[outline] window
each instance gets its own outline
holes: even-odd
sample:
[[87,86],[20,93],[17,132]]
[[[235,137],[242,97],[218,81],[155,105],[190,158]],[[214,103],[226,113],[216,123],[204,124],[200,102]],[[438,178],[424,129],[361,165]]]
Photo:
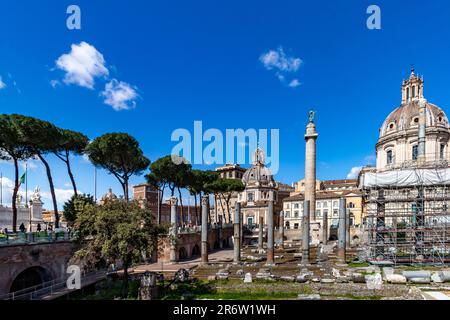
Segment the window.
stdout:
[[323,204],[323,208],[327,208],[328,207],[328,203],[326,200]]
[[386,154],[387,156],[387,164],[389,165],[393,163],[393,152],[392,150],[388,150]]
[[285,227],[286,229],[290,229],[290,222],[288,221],[285,222]]
[[299,216],[299,211],[294,211],[294,218],[298,218]]
[[248,202],[253,202],[254,200],[254,194],[252,193],[248,193],[247,198]]
[[333,207],[338,207],[339,205],[338,201],[333,201]]
[[299,208],[299,204],[298,203],[294,203],[294,209],[298,209]]
[[408,103],[409,99],[409,88],[407,88],[406,91],[406,100]]
[[323,214],[324,218],[326,216],[328,216],[328,210],[326,209],[324,211],[323,209]]
[[416,97],[415,96],[415,86],[413,86],[412,89],[412,98]]
[[294,224],[294,229],[299,229],[299,224],[297,223]]
[[440,146],[440,159],[444,159],[445,158],[444,155],[445,150],[445,146],[446,145],[442,144]]
[[338,216],[339,215],[338,210],[339,209],[334,209],[333,212],[333,216]]
[[247,224],[251,226],[253,225],[253,217],[248,217],[247,220]]
[[349,208],[355,208],[355,204],[351,202],[349,202],[348,207]]
[[412,160],[417,160],[418,156],[418,145],[414,145],[412,148]]
[[288,209],[290,208],[290,204],[288,202],[286,205],[287,210]]
[[290,218],[290,211],[285,211],[285,218]]
[[316,210],[316,217],[321,217],[322,213],[321,215],[321,210]]
[[317,204],[317,208],[321,208],[322,203],[321,202],[317,202],[316,206]]

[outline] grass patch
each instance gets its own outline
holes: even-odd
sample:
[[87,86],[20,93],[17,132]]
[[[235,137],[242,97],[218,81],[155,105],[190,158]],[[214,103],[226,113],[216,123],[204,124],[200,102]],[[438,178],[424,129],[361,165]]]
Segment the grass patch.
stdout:
[[299,292],[278,292],[256,291],[252,291],[248,292],[219,292],[212,294],[202,294],[197,296],[196,299],[213,299],[234,300],[275,300],[290,299],[297,298]]
[[367,262],[349,262],[348,265],[348,267],[354,268],[363,267],[368,267],[371,265]]
[[335,298],[343,298],[353,300],[380,300],[384,297],[380,296],[356,296],[351,294],[339,295],[327,295],[323,294],[320,296]]

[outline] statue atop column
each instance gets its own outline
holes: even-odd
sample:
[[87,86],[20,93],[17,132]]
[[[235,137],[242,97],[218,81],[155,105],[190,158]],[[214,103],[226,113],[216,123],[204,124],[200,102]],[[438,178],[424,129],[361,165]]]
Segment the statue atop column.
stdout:
[[34,202],[41,202],[40,187],[38,186],[37,185],[31,197],[31,200]]
[[308,123],[314,123],[315,111],[311,110],[309,112],[309,118]]

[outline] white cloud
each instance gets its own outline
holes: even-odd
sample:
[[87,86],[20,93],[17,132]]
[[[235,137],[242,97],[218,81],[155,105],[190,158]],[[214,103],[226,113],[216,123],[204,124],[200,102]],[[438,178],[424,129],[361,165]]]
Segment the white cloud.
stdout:
[[[63,189],[55,188],[55,194],[58,205],[62,205],[66,202],[72,197],[74,193],[73,189]],[[47,192],[41,192],[41,197],[47,199],[51,204],[52,198],[51,194],[49,191]],[[78,192],[81,194],[84,192],[80,191]],[[49,207],[51,206],[50,204]]]
[[91,163],[91,162],[88,155],[87,154],[83,154],[82,157],[83,161],[86,163]]
[[20,164],[23,170],[25,170],[27,167],[29,171],[36,171],[41,164],[40,161],[32,159],[30,159],[26,162],[28,163],[22,162]]
[[2,77],[0,75],[0,90],[6,88],[6,84],[2,81]]
[[296,87],[300,86],[301,84],[298,79],[294,79],[289,83],[289,87],[295,88]]
[[50,84],[53,88],[55,88],[61,84],[59,80],[52,80],[51,79]]
[[95,77],[109,76],[109,71],[105,66],[105,61],[103,55],[93,46],[85,42],[81,42],[80,44],[72,44],[70,53],[61,55],[56,62],[56,67],[66,72],[63,82],[69,84],[76,84],[93,90],[95,82]]
[[359,167],[355,167],[351,168],[350,172],[347,175],[347,179],[356,179],[358,176],[363,167],[361,166],[357,166]]
[[10,179],[6,177],[2,177],[0,180],[2,188],[3,203],[11,203],[11,199],[14,186],[14,182]]
[[296,72],[300,67],[302,60],[298,58],[291,56],[287,56],[284,51],[282,47],[280,47],[276,50],[270,50],[260,56],[260,61],[262,62],[266,69],[270,70],[274,69],[278,70],[282,72]]
[[113,79],[105,85],[105,91],[101,92],[101,96],[105,97],[104,103],[113,107],[113,109],[117,111],[124,110],[128,110],[135,107],[137,101],[135,101],[138,97],[136,90],[127,83]]
[[[274,70],[277,78],[283,83],[287,80],[287,76],[290,74],[296,73],[299,69],[302,63],[301,59],[297,57],[291,56],[286,55],[283,48],[281,46],[274,50],[270,50],[262,54],[259,59],[264,66],[267,70]],[[290,88],[295,88],[301,85],[298,79],[291,79],[287,84]]]

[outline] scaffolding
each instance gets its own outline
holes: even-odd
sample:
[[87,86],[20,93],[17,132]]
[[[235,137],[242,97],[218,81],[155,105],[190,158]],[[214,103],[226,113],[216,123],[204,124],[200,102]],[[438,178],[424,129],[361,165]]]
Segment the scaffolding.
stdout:
[[360,181],[367,210],[367,218],[365,229],[367,234],[369,251],[368,255],[371,262],[382,262],[394,264],[414,264],[418,263],[437,264],[450,263],[450,213],[448,209],[450,198],[450,168],[446,162],[424,164],[408,163],[405,167],[380,173],[370,172],[362,173]]

